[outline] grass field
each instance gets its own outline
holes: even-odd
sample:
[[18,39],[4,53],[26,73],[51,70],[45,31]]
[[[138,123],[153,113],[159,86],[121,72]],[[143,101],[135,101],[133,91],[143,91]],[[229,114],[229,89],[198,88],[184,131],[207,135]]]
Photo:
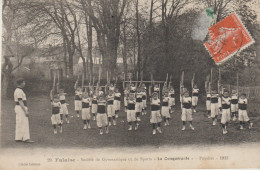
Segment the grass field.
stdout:
[[48,96],[41,95],[36,97],[29,96],[28,102],[31,138],[37,142],[33,144],[18,143],[14,141],[15,127],[15,121],[14,102],[11,100],[2,100],[1,111],[1,144],[3,148],[46,147],[64,148],[83,147],[90,148],[113,147],[125,147],[148,146],[158,147],[166,145],[216,145],[235,144],[260,142],[260,104],[256,102],[249,103],[249,116],[254,124],[253,128],[249,130],[247,125],[247,128],[243,130],[239,130],[239,122],[232,122],[228,128],[228,134],[223,136],[221,126],[222,125],[212,126],[212,121],[206,117],[205,102],[200,102],[196,113],[193,113],[193,124],[196,130],[192,131],[187,124],[185,131],[181,131],[182,125],[180,108],[178,103],[174,113],[171,115],[170,126],[162,127],[163,134],[152,135],[152,128],[149,122],[150,112],[148,109],[148,114],[141,117],[142,120],[137,131],[128,131],[128,124],[126,120],[126,113],[121,111],[117,120],[117,126],[113,126],[109,127],[109,134],[100,135],[95,121],[91,120],[91,124],[92,128],[87,130],[83,130],[83,124],[81,118],[75,117],[73,96],[67,97],[68,107],[71,118],[70,119],[70,124],[63,124],[63,133],[55,135],[54,136],[50,118],[51,116],[51,108]]

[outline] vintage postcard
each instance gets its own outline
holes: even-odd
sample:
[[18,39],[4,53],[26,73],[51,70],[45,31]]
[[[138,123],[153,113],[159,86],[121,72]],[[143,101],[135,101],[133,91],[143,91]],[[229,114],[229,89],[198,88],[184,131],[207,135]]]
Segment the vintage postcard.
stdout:
[[260,16],[260,0],[76,0],[1,0],[1,12],[1,77],[0,170],[19,169],[25,170],[66,169],[121,169],[260,169]]

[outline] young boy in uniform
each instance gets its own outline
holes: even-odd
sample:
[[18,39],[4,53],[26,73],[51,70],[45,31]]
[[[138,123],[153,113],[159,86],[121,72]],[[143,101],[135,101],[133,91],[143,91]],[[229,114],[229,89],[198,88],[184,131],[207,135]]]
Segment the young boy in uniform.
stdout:
[[146,88],[145,84],[142,84],[142,102],[143,104],[142,115],[146,115],[147,103],[147,97]]
[[180,86],[180,96],[181,110],[183,107],[183,97],[184,93],[186,90],[186,89],[182,83]]
[[140,117],[143,107],[142,98],[143,94],[140,87],[137,87],[136,100],[136,106],[135,104],[136,113],[137,121],[141,121]]
[[207,90],[206,103],[206,107],[209,120],[211,117],[211,94],[209,90]]
[[221,122],[223,130],[223,134],[227,134],[227,129],[228,123],[230,120],[230,110],[231,98],[229,97],[229,93],[226,91],[225,91],[222,98],[222,113]]
[[108,133],[108,124],[107,120],[106,107],[106,101],[104,95],[100,95],[98,98],[97,105],[97,114],[96,118],[97,122],[97,125],[100,131],[100,135],[104,134],[103,133],[103,127],[105,127],[105,132]]
[[127,86],[124,90],[124,100],[125,112],[127,112],[127,111],[128,100],[127,102],[129,95],[130,90],[129,92],[129,87]]
[[157,93],[159,100],[160,98],[159,94],[160,90],[158,83],[157,85],[156,83],[153,89],[153,92]]
[[193,131],[194,129],[194,128],[192,124],[192,107],[191,109],[192,104],[192,100],[190,96],[189,97],[189,93],[186,89],[184,92],[184,96],[182,96],[182,115],[181,117],[183,124],[182,130],[184,131],[185,129],[185,125],[187,121],[190,122],[190,127]]
[[170,115],[169,102],[168,92],[167,90],[164,92],[162,105],[161,112],[164,122],[165,123],[164,126],[168,126],[169,124]]
[[133,82],[130,86],[130,93],[134,93],[135,94],[136,93],[136,89],[137,87]]
[[59,125],[60,129],[60,133],[62,133],[62,126],[60,113],[61,109],[61,104],[59,98],[59,96],[58,95],[54,95],[52,100],[51,101],[52,109],[52,113],[51,120],[54,130],[54,134],[57,134],[57,125]]
[[232,90],[231,99],[231,117],[233,121],[236,121],[238,116],[238,95],[236,91],[237,90]]
[[[162,133],[160,126],[160,124],[162,120],[160,112],[160,99],[158,98],[158,94],[159,93],[155,92],[152,94],[151,105],[151,117],[150,121],[152,125],[153,129],[153,135],[157,134],[156,133],[156,128],[159,133]],[[157,124],[157,129],[156,127]]]
[[79,117],[80,112],[82,108],[82,100],[81,102],[82,98],[82,91],[81,87],[77,87],[75,93],[75,102],[74,100],[76,115],[77,113],[77,117]]
[[83,129],[91,128],[90,123],[91,116],[90,113],[90,99],[87,92],[83,92],[82,99],[82,118],[84,126]]
[[121,93],[120,93],[118,88],[115,88],[115,95],[114,93],[115,97],[114,103],[115,111],[116,118],[118,118],[118,114],[121,106]]
[[192,90],[192,103],[193,111],[196,112],[196,109],[198,102],[199,89],[198,89],[196,84],[195,84],[193,89]]
[[211,117],[213,122],[213,126],[215,126],[217,122],[218,112],[219,112],[219,108],[218,105],[219,107],[218,100],[218,95],[216,90],[212,90],[211,97]]
[[134,122],[135,124],[135,130],[137,130],[139,125],[137,122],[136,118],[135,103],[136,105],[135,97],[133,93],[130,93],[129,96],[127,110],[127,119],[129,126],[128,130],[130,131],[132,130],[132,126]]
[[91,112],[93,116],[93,120],[96,120],[97,108],[97,94],[94,93],[92,97],[91,106]]
[[65,100],[66,96],[65,98],[66,92],[65,94],[63,89],[60,89],[59,92],[59,98],[61,105],[61,109],[60,113],[61,117],[61,122],[63,119],[63,115],[65,115],[66,121],[68,123],[69,123],[69,119],[68,112],[67,104]]
[[112,124],[112,118],[113,120],[113,125],[116,125],[115,116],[114,100],[114,94],[112,90],[109,90],[109,93],[107,97],[107,106],[108,122],[110,127]]
[[175,100],[175,92],[172,86],[171,85],[170,90],[168,95],[169,97],[169,103],[170,109],[170,113],[173,113],[174,112]]
[[253,125],[253,124],[250,120],[248,116],[247,109],[248,99],[247,101],[246,94],[243,93],[239,99],[238,103],[239,107],[238,114],[239,114],[239,118],[238,118],[240,122],[240,127],[241,131],[243,128],[243,124],[244,122],[248,122],[249,124],[249,129],[251,129]]

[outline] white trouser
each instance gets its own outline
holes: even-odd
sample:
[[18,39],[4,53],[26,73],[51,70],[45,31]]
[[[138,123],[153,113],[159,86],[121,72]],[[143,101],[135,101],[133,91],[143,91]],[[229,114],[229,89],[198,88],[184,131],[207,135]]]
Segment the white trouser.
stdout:
[[192,106],[197,106],[198,102],[198,96],[192,96]]
[[15,140],[22,140],[24,141],[30,139],[29,124],[28,116],[27,118],[26,115],[24,111],[21,106],[17,105],[16,104],[14,111],[15,109],[16,117],[16,125],[15,136]]

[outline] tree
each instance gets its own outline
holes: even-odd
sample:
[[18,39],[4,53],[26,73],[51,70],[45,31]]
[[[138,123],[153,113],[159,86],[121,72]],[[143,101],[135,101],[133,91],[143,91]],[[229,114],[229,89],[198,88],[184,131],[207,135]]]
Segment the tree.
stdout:
[[126,0],[118,0],[108,1],[100,0],[96,1],[86,0],[81,0],[82,10],[86,11],[91,20],[97,34],[97,38],[99,46],[102,56],[102,63],[104,66],[105,70],[107,70],[112,73],[113,76],[116,68],[117,56],[117,51],[119,43],[120,27],[122,19],[122,15],[123,15],[126,4]]
[[61,35],[63,39],[64,48],[67,52],[68,53],[64,53],[64,61],[66,66],[67,61],[66,54],[68,54],[68,62],[69,76],[73,76],[73,59],[76,49],[75,39],[77,27],[77,23],[75,23],[74,17],[71,10],[69,9],[69,5],[66,0],[64,5],[64,0],[60,0],[54,1],[48,1],[47,2],[43,1],[35,2],[36,1],[27,2],[35,9],[33,10],[38,10],[44,12],[60,31]]
[[[2,85],[1,83],[3,94],[7,97],[11,97],[13,88],[13,78],[14,78],[12,74],[15,70],[19,68],[23,62],[24,58],[29,56],[33,53],[34,49],[32,46],[28,45],[21,47],[21,41],[23,36],[28,34],[18,30],[22,30],[29,23],[33,16],[27,16],[24,10],[24,6],[21,1],[11,0],[4,0],[2,7],[2,17],[4,29],[3,34],[3,49],[4,53],[3,57],[4,61],[2,61]],[[18,63],[14,66],[10,59],[12,58],[13,56]]]

